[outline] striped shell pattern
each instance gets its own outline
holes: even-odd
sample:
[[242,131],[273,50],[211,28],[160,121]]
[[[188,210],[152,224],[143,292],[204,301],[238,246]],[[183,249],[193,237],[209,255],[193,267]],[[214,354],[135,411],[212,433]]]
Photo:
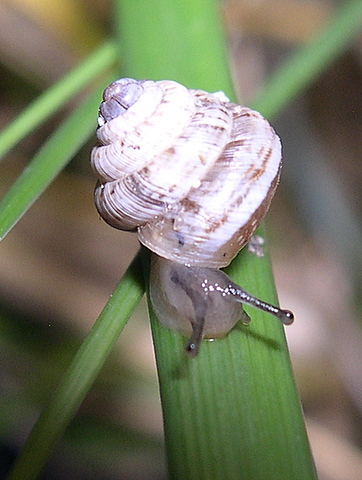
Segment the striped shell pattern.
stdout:
[[212,94],[199,90],[190,90],[173,81],[141,81],[125,78],[112,83],[105,91],[99,111],[97,135],[98,145],[93,148],[91,156],[92,166],[99,179],[95,193],[96,206],[104,220],[117,229],[137,231],[140,242],[160,256],[179,263],[205,267],[220,268],[226,266],[247,242],[267,211],[279,180],[281,161],[281,147],[279,139],[270,125],[260,114],[250,109],[230,102],[220,93]]

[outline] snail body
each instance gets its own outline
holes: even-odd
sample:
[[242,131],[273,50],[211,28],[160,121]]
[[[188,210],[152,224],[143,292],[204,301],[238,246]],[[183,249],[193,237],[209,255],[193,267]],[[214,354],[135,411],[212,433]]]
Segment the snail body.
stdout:
[[[162,323],[193,337],[188,346],[189,351],[196,353],[203,336],[222,336],[233,327],[240,317],[240,289],[219,269],[228,265],[241,248],[247,243],[268,209],[279,180],[281,164],[281,145],[278,137],[267,121],[257,112],[230,102],[220,94],[212,94],[199,90],[190,90],[173,81],[141,81],[125,78],[112,83],[105,91],[99,111],[97,135],[99,144],[92,150],[91,163],[99,178],[95,193],[95,204],[102,218],[115,228],[137,232],[140,242],[153,252],[150,292],[152,302]],[[289,324],[293,314],[287,312],[281,320]],[[175,307],[176,296],[184,296],[184,302]]]

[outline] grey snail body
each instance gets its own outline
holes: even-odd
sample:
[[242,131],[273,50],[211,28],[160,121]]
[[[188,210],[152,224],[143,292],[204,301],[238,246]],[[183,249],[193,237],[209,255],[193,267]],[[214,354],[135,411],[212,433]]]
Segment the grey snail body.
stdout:
[[123,230],[136,231],[140,242],[152,252],[150,283],[150,296],[155,311],[163,324],[191,337],[186,350],[196,355],[203,337],[213,338],[225,335],[242,316],[240,303],[247,303],[272,313],[287,325],[293,321],[292,313],[267,304],[249,295],[231,281],[227,275],[219,269],[228,265],[241,248],[248,242],[267,211],[279,180],[281,164],[281,147],[279,139],[270,125],[259,113],[228,101],[222,94],[212,94],[199,90],[190,90],[173,81],[137,80],[126,78],[114,82],[106,88],[99,111],[97,135],[99,144],[91,151],[91,164],[99,178],[95,193],[95,205],[103,219],[113,227]]

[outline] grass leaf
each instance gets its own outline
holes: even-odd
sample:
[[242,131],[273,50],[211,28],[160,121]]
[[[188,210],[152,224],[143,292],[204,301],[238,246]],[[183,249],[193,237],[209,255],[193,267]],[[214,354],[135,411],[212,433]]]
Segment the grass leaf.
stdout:
[[70,115],[50,138],[44,144],[38,153],[30,162],[0,202],[0,240],[2,240],[16,223],[71,159],[79,149],[88,139],[95,128],[96,122],[95,116],[102,93],[98,89],[76,110]]
[[[316,478],[282,327],[276,320],[265,314],[248,309],[253,321],[249,327],[237,326],[225,339],[203,343],[199,356],[192,360],[185,357],[183,351],[185,339],[165,328],[151,315],[164,417],[165,436],[170,479],[271,479],[289,478],[305,480]],[[224,45],[215,2],[211,0],[161,0],[157,2],[114,1],[116,26],[122,51],[127,53],[122,74],[139,78],[171,78],[192,87],[213,90],[223,89],[228,95],[232,95]],[[137,257],[76,357],[58,390],[27,442],[9,479],[14,480],[33,480],[86,393],[125,322],[143,292],[140,261]],[[272,78],[253,105],[265,114],[273,115],[314,78],[347,43],[358,25],[362,2],[354,0],[345,3],[331,24],[344,29],[329,27],[318,36],[313,45],[298,52]],[[244,250],[228,269],[231,276],[247,290],[267,301],[275,302],[276,298],[268,255],[258,259]],[[4,233],[30,204],[28,199],[17,208],[13,207],[12,219],[2,223]],[[278,79],[287,84],[274,103]],[[45,185],[44,180],[41,187],[29,183],[37,194],[32,194],[32,201]],[[60,163],[46,176],[49,181],[61,167]],[[318,61],[312,57],[319,50],[325,53]],[[89,118],[85,123],[84,130],[89,132]],[[25,196],[24,187],[20,192],[20,197]],[[93,358],[91,352],[101,352]],[[291,88],[294,79],[297,87]]]
[[133,261],[102,312],[74,359],[64,376],[63,380],[48,406],[37,422],[8,477],[8,480],[34,480],[39,474],[52,450],[68,425],[100,370],[110,351],[131,314],[144,292],[141,259],[140,253]]

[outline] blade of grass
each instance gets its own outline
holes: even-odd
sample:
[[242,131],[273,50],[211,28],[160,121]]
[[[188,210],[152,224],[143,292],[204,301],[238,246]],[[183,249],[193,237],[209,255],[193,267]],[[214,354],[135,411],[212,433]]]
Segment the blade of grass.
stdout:
[[94,79],[96,75],[102,73],[114,63],[117,49],[113,42],[109,41],[101,46],[87,58],[78,66],[53,86],[46,91],[35,101],[28,107],[23,110],[21,114],[0,132],[0,159],[15,145],[28,134],[34,131],[37,127],[66,103],[77,92],[88,83]]
[[294,54],[268,79],[263,90],[252,103],[252,107],[261,112],[269,119],[276,114],[294,97],[304,88],[312,83],[321,72],[326,69],[329,65],[350,43],[362,25],[362,0],[357,0],[343,2],[332,18],[319,34]]
[[[268,317],[252,311],[253,323],[248,329],[241,327],[243,335],[236,329],[224,340],[211,343],[204,343],[199,357],[191,362],[186,361],[182,352],[184,341],[180,336],[161,327],[158,322],[153,321],[153,327],[160,378],[160,385],[165,415],[165,429],[170,469],[173,478],[291,478],[290,472],[301,466],[301,476],[292,478],[314,478],[313,468],[298,401],[292,378],[288,356],[281,327]],[[250,257],[247,252],[242,252],[229,269],[235,280],[248,289],[268,300],[275,299],[270,266],[262,260]],[[12,479],[31,479],[35,476],[26,476],[27,464],[36,461],[36,453],[42,444],[41,435],[32,435],[26,445],[24,454],[19,459],[23,469],[20,475],[13,474]],[[60,435],[56,425],[47,434],[52,446]],[[213,81],[210,90],[222,88],[229,94],[229,81],[214,86]],[[50,424],[56,423],[57,410],[53,408],[48,414]],[[105,340],[101,335],[92,343],[95,352]],[[220,458],[226,451],[228,460],[219,465],[213,461],[213,457]],[[265,95],[259,109],[266,112],[270,99]],[[267,471],[275,456],[279,457],[277,470]],[[73,363],[72,368],[76,373],[82,358],[81,354]],[[67,408],[74,412],[72,397],[67,405],[62,405],[67,416]],[[178,67],[180,75],[183,69],[192,69],[192,63]],[[116,293],[111,297],[115,304],[120,300]],[[273,449],[273,443],[279,437],[284,437]],[[205,397],[199,396],[203,389],[209,390]],[[228,461],[231,466],[232,476],[228,477]],[[128,288],[138,290],[137,281]],[[132,65],[128,65],[127,75],[132,74]],[[204,476],[214,470],[218,476]],[[212,461],[212,469],[207,467],[206,461]],[[142,9],[142,2],[138,2],[139,11],[148,11]],[[75,387],[74,398],[78,398],[78,392]],[[225,443],[217,441],[218,434]],[[120,12],[120,5],[116,5],[116,11]],[[139,77],[152,77],[150,73]],[[288,90],[290,96],[297,91]],[[210,385],[215,386],[215,391],[209,389]],[[124,322],[120,315],[116,320]],[[156,65],[159,58],[153,58]],[[194,438],[188,443],[187,437]],[[149,29],[157,31],[157,26]],[[64,382],[69,382],[66,374]],[[196,84],[201,87],[202,80]],[[215,72],[210,70],[210,77]],[[254,467],[259,464],[257,472]],[[257,278],[261,279],[257,285]]]
[[0,202],[0,240],[2,240],[15,224],[35,201],[89,137],[94,130],[96,123],[95,115],[102,93],[98,90],[91,94],[77,110],[71,114],[51,137],[47,141],[18,178]]
[[219,22],[214,22],[217,14],[217,2],[208,0],[185,1],[167,0],[159,0],[155,2],[148,2],[144,0],[136,1],[113,1],[114,6],[116,23],[115,28],[119,36],[118,44],[122,50],[122,71],[126,76],[130,75],[137,79],[150,78],[154,80],[163,79],[175,80],[191,88],[198,88],[210,91],[217,91],[222,86],[226,95],[233,96],[233,90],[225,53],[222,28]]
[[133,261],[109,300],[94,326],[79,350],[72,363],[65,374],[63,380],[48,406],[37,422],[7,479],[9,480],[33,480],[38,476],[51,452],[80,405],[102,366],[125,324],[144,292],[140,253]]
[[[281,325],[276,320],[250,308],[248,312],[252,319],[250,326],[238,326],[224,339],[211,342],[203,342],[199,355],[190,361],[184,354],[185,339],[161,326],[155,317],[151,317],[158,367],[164,417],[165,436],[168,459],[170,479],[271,479],[292,478],[297,480],[315,479],[315,474],[300,408],[300,402],[295,388],[286,345]],[[270,301],[275,301],[275,295],[271,295],[272,276],[269,264],[262,259],[256,259],[244,250],[232,267],[232,276],[248,290]]]
[[[283,330],[275,320],[262,313],[250,311],[254,322],[250,328],[236,328],[224,339],[210,343],[204,342],[197,358],[191,360],[184,355],[184,340],[179,335],[161,327],[151,310],[152,327],[159,379],[169,471],[171,479],[271,479],[289,478],[304,480],[316,478],[297,393],[295,387]],[[215,1],[173,0],[160,3],[160,10],[150,11],[147,1],[131,2],[116,2],[118,27],[123,43],[123,51],[129,52],[124,71],[125,76],[160,78],[171,78],[196,88],[221,89],[230,95],[229,79],[225,64],[226,53],[222,39]],[[254,258],[244,252],[233,265],[234,279],[251,292],[267,300],[276,300],[268,257]],[[203,28],[195,29],[195,24],[203,24]]]

